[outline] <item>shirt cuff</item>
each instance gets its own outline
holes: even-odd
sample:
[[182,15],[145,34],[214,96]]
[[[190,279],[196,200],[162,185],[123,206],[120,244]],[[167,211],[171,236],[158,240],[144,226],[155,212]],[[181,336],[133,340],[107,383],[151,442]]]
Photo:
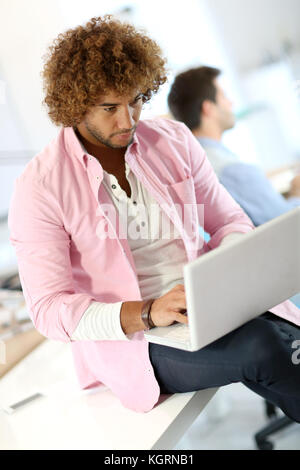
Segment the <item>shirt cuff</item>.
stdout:
[[98,302],[92,302],[82,316],[71,338],[73,340],[121,340],[130,341],[130,340],[123,331],[121,326],[120,315],[121,308],[123,301],[120,302],[107,304]]

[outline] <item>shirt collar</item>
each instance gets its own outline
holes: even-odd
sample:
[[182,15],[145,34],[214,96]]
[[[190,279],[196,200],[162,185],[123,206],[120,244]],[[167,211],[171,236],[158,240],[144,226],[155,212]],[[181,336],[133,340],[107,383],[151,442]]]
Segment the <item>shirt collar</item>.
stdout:
[[68,154],[71,158],[78,159],[85,169],[86,169],[86,163],[87,155],[88,155],[86,151],[77,137],[73,127],[67,127],[63,129],[64,136],[64,140],[65,148]]
[[[74,127],[67,127],[63,129],[63,131],[65,148],[68,154],[73,158],[77,158],[86,170],[87,159],[89,154],[88,153],[78,138],[73,128]],[[133,150],[133,149],[138,152],[139,140],[138,142],[137,129],[133,136],[133,140],[127,149],[127,152]]]
[[218,147],[224,147],[222,143],[216,140],[206,137],[199,137],[197,138],[201,145],[205,146]]

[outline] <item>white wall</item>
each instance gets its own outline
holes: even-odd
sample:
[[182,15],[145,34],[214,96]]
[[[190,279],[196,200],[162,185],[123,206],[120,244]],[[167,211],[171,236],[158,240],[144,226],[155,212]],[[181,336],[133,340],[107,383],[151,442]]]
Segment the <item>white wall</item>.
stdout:
[[58,33],[62,26],[53,3],[36,0],[1,0],[0,7],[0,78],[2,85],[2,97],[0,105],[0,215],[7,212],[12,191],[14,180],[23,169],[27,161],[56,135],[57,129],[51,123],[41,105],[42,97],[42,91],[40,73],[42,66],[42,56],[45,52],[46,46]]
[[287,40],[295,46],[300,48],[300,31],[299,27],[300,11],[300,4],[299,0],[206,0],[208,6],[216,22],[217,27],[223,38],[225,46],[239,70],[247,70],[259,66],[265,58],[271,54],[275,58],[280,56],[283,42]]
[[[54,2],[35,0],[1,0],[0,29],[0,68],[9,98],[5,106],[10,109],[14,116],[16,132],[27,136],[22,149],[35,151],[44,146],[50,138],[54,136],[56,132],[55,128],[50,124],[45,111],[41,105],[42,93],[40,73],[42,68],[42,56],[45,52],[47,46],[60,31],[63,25],[57,13]],[[1,125],[0,132],[0,150],[16,150],[16,144],[13,135],[7,134]]]
[[[245,90],[250,102],[264,102],[273,113],[273,118],[277,120],[278,126],[277,133],[280,131],[286,143],[286,148],[283,155],[281,155],[281,160],[284,165],[284,158],[286,164],[291,163],[297,156],[300,157],[300,104],[296,98],[296,94],[293,87],[294,79],[289,66],[284,62],[279,62],[261,68],[252,72],[245,77],[244,82]],[[277,136],[273,128],[273,132],[268,134],[268,142],[271,144],[276,142]],[[273,156],[279,160],[283,149],[279,147],[277,154]],[[269,168],[271,165],[272,161],[269,157]]]
[[[268,107],[265,112],[253,113],[250,118],[243,121],[251,133],[257,159],[257,163],[267,170],[273,169],[294,162],[300,158],[300,141],[299,134],[300,112],[300,101],[294,92],[295,85],[300,77],[300,54],[300,32],[299,28],[300,8],[300,0],[205,0],[229,57],[239,77],[239,82],[243,90],[242,94],[247,106],[251,106],[263,103]],[[288,55],[284,46],[287,41],[292,49]]]

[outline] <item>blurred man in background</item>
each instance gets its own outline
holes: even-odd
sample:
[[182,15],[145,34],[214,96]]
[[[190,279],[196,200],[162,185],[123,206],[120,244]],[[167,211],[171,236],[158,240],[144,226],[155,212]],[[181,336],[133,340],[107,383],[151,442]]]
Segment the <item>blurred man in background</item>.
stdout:
[[212,67],[202,66],[182,73],[177,76],[171,88],[168,98],[169,108],[175,119],[185,123],[202,145],[220,181],[253,221],[254,225],[258,226],[300,205],[300,176],[296,176],[291,183],[291,187],[287,200],[276,191],[259,166],[245,163],[222,144],[222,138],[225,131],[233,128],[235,124],[235,118],[232,107],[232,103],[227,97],[218,80],[221,70]]

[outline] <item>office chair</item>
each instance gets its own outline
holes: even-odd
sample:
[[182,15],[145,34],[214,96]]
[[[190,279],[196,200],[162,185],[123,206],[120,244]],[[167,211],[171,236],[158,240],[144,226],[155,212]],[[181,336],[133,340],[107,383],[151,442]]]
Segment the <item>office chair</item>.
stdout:
[[270,422],[264,427],[254,435],[254,440],[255,438],[256,445],[259,450],[274,450],[274,444],[267,438],[277,432],[285,428],[291,424],[295,423],[295,421],[286,416],[278,417],[277,415],[276,406],[266,400],[265,401],[265,411],[268,418],[270,418]]

